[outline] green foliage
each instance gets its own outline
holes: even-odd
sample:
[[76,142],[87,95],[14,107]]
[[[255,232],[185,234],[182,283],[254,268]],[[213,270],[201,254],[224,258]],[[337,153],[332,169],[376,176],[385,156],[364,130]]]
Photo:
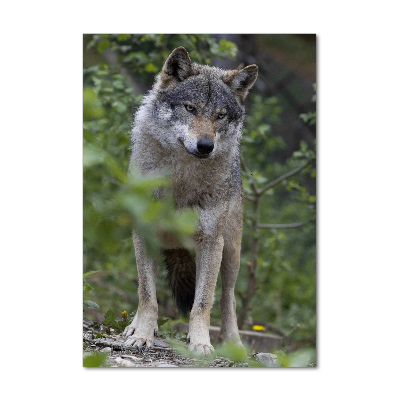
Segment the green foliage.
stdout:
[[165,60],[173,49],[180,46],[185,47],[190,54],[192,61],[204,64],[210,64],[213,58],[220,57],[236,58],[237,48],[235,44],[224,39],[218,40],[207,34],[202,35],[170,34],[122,35],[108,34],[106,35],[93,35],[91,39],[88,43],[88,49],[96,46],[99,53],[104,53],[107,49],[114,52],[118,57],[118,62],[129,71],[139,75],[142,80],[149,84],[151,83],[155,73],[159,72]]
[[85,355],[84,354],[83,361],[83,367],[105,367],[106,362],[107,358],[107,354],[101,353],[99,353],[95,352],[97,353],[93,353]]
[[[316,196],[309,193],[304,183],[306,174],[315,179],[316,173],[314,165],[315,151],[308,148],[306,141],[300,141],[300,147],[284,164],[274,161],[274,153],[285,148],[285,144],[281,138],[272,136],[272,124],[279,123],[279,115],[282,109],[277,98],[264,98],[253,94],[250,113],[248,117],[243,139],[242,154],[248,169],[243,173],[244,191],[246,195],[244,229],[242,244],[242,267],[239,273],[237,292],[243,300],[246,294],[248,263],[253,258],[254,240],[258,237],[259,243],[257,256],[256,281],[256,291],[250,302],[252,320],[261,322],[274,321],[273,325],[285,335],[289,334],[292,340],[299,341],[315,334],[316,324],[315,311],[316,303],[315,254],[315,212]],[[254,184],[260,189],[279,177],[307,165],[301,172],[281,181],[263,194],[257,206],[255,202]],[[276,229],[254,230],[254,220],[259,224],[280,224],[298,222],[306,222],[302,228],[286,230]]]
[[244,347],[240,347],[235,345],[235,344],[228,342],[223,343],[223,344],[216,346],[215,350],[216,354],[216,357],[223,357],[233,361],[234,363],[243,362],[247,362],[248,360],[248,356],[249,350]]
[[105,324],[107,328],[112,328],[114,329],[116,333],[121,333],[124,331],[125,327],[129,325],[132,319],[129,319],[126,311],[122,312],[122,319],[117,319],[115,316],[114,312],[110,309],[105,313],[104,318],[104,326]]
[[99,308],[98,304],[92,301],[88,300],[84,300],[83,303],[83,309],[92,309],[99,310]]
[[176,329],[176,325],[187,322],[182,317],[176,320],[172,320],[168,318],[162,318],[158,319],[158,328],[159,328],[158,332],[159,336],[165,340],[172,340],[172,345],[177,341],[186,343],[188,332],[182,332]]
[[159,328],[163,325],[169,321],[169,318],[160,318],[159,320],[158,318],[157,324]]
[[105,112],[97,93],[91,88],[86,87],[83,91],[83,116],[84,120],[95,120],[103,117]]
[[[174,205],[170,183],[164,176],[156,176],[149,178],[143,178],[136,171],[132,170],[129,176],[125,190],[121,191],[119,199],[125,210],[130,213],[132,220],[128,222],[141,236],[146,243],[148,252],[153,257],[157,255],[160,248],[159,238],[161,233],[167,233],[172,234],[186,246],[190,248],[192,245],[189,236],[195,233],[195,229],[198,216],[193,210],[186,210],[179,212],[174,212]],[[154,197],[155,191],[160,189],[162,188],[163,198],[155,201]]]
[[[285,144],[282,138],[273,136],[272,131],[271,124],[275,124],[280,122],[279,114],[283,111],[276,97],[264,98],[260,95],[256,94],[250,94],[251,104],[251,111],[246,118],[246,128],[243,133],[242,144],[242,153],[251,170],[257,169],[257,172],[252,171],[259,183],[266,182],[266,177],[260,175],[260,172],[265,170],[270,163],[270,157],[277,150],[285,148]],[[244,176],[245,182],[248,184],[247,176]]]
[[189,351],[188,345],[184,343],[185,339],[169,337],[165,339],[172,348],[179,354],[187,358],[200,360],[204,362],[203,366],[206,367],[210,365],[213,361],[219,358],[223,358],[228,360],[232,362],[231,367],[233,363],[245,363],[250,361],[250,358],[248,356],[248,349],[243,347],[239,347],[229,342],[219,345],[215,346],[215,351],[210,354],[206,356],[196,355]]
[[227,362],[227,366],[231,367],[236,364],[236,366],[243,366],[243,364],[249,367],[263,367],[274,368],[281,367],[285,368],[308,367],[316,367],[316,353],[314,349],[303,349],[287,354],[281,350],[276,352],[276,364],[272,365],[269,363],[256,360],[250,353],[248,348],[244,347],[240,347],[228,342],[216,346],[214,352],[207,356],[203,356],[195,355],[189,351],[188,346],[181,340],[171,338],[165,339],[173,349],[179,354],[187,358],[197,360],[203,362],[198,366],[209,367],[215,360],[223,358]]
[[277,366],[282,367],[315,367],[316,354],[314,349],[304,349],[287,355],[282,351],[277,351]]
[[87,295],[92,289],[92,288],[85,280],[87,277],[97,272],[98,271],[92,271],[85,273],[83,276],[83,309],[92,309],[99,310],[99,308],[98,304],[92,301],[88,300]]
[[[307,123],[311,126],[315,124],[316,122],[316,111],[313,112],[300,114],[300,118],[306,123]],[[316,87],[316,83],[313,84],[313,89],[315,93],[316,93]],[[316,102],[316,94],[312,98],[312,101]]]

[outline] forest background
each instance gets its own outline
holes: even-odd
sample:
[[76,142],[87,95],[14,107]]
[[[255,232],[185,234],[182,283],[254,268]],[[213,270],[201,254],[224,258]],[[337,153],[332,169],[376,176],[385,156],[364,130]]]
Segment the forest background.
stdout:
[[[133,315],[137,306],[137,275],[131,232],[133,227],[142,233],[150,249],[156,249],[158,244],[154,232],[161,226],[184,236],[194,228],[190,214],[178,217],[170,212],[169,204],[161,206],[147,201],[158,181],[128,177],[127,172],[130,149],[130,133],[134,113],[169,53],[178,46],[185,46],[194,62],[230,69],[255,63],[259,66],[259,77],[246,102],[247,114],[242,142],[242,175],[245,192],[245,214],[242,244],[241,267],[236,287],[237,309],[239,328],[278,333],[284,337],[284,349],[288,351],[316,346],[316,173],[315,149],[316,129],[316,35],[151,35],[104,34],[100,35],[84,35],[83,74],[83,251],[83,272],[98,271],[86,278],[84,284],[85,316],[101,322],[109,309],[118,317],[124,310]],[[158,284],[159,318],[175,321],[179,318],[166,282],[164,269],[159,267]],[[221,286],[218,280],[214,307],[211,316],[211,324],[218,326],[220,319],[218,304]]]

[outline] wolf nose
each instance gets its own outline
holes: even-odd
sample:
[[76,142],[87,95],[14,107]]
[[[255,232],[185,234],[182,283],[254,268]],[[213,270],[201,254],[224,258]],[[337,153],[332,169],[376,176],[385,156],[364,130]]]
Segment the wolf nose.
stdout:
[[197,149],[200,154],[205,155],[206,155],[212,152],[214,147],[214,145],[213,141],[206,139],[199,139],[197,143]]

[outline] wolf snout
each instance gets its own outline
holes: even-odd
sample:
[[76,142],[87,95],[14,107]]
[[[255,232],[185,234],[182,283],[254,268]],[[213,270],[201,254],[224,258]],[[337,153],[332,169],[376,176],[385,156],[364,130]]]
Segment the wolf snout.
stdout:
[[208,139],[199,139],[197,143],[197,151],[202,155],[206,155],[210,154],[213,150],[214,148],[214,144],[212,140]]

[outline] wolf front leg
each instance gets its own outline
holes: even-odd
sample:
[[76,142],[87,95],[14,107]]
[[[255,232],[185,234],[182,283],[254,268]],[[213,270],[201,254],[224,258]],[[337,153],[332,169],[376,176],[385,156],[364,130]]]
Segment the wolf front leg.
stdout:
[[[242,234],[242,221],[240,216],[233,227],[230,223],[225,230],[224,235],[224,244],[222,261],[221,266],[221,271],[222,293],[220,302],[221,318],[222,322],[221,335],[223,341],[227,341],[240,347],[243,347],[240,338],[238,330],[236,312],[236,303],[234,293],[234,289],[237,278],[240,265],[241,236]],[[229,220],[234,223],[235,218]]]
[[152,347],[154,343],[155,333],[158,329],[157,323],[158,311],[158,306],[156,296],[156,283],[157,261],[153,260],[149,260],[146,256],[145,245],[143,241],[138,235],[134,233],[133,238],[138,272],[139,288],[138,292],[139,296],[139,303],[137,312],[131,324],[125,328],[123,335],[126,339],[124,345],[129,346],[140,347],[144,345],[148,347]]
[[194,302],[190,316],[189,327],[189,338],[190,342],[189,349],[194,353],[203,356],[209,355],[214,349],[210,342],[209,330],[210,322],[210,313],[214,297],[214,293],[222,257],[223,239],[222,235],[214,236],[203,235],[198,237],[197,242],[196,265],[196,285]]

